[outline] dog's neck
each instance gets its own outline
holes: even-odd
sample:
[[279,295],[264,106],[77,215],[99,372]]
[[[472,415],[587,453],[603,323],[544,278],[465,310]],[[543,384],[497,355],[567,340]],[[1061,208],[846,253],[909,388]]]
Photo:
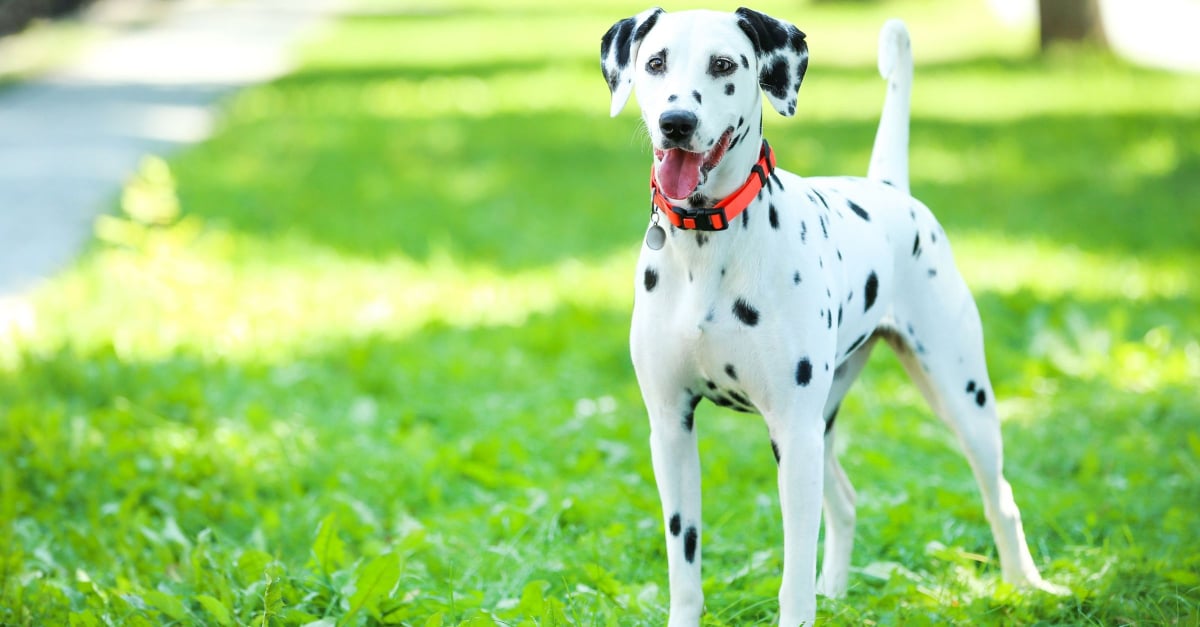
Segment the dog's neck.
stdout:
[[[731,221],[728,228],[722,231],[687,230],[674,227],[662,220],[664,226],[669,227],[666,247],[670,257],[695,279],[687,284],[698,291],[695,295],[703,296],[710,293],[721,280],[725,273],[755,258],[755,246],[746,242],[760,236],[760,229],[768,228],[765,212],[754,208],[772,193],[768,186],[763,188],[757,200],[752,200],[750,207]],[[735,192],[746,182],[759,158],[763,146],[762,133],[757,127],[747,132],[743,139],[730,149],[722,161],[686,203],[689,209],[709,208],[727,196]]]

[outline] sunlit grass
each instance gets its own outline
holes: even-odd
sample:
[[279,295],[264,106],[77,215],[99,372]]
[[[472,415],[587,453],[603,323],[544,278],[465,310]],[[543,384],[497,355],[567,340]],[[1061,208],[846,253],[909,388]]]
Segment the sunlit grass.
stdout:
[[[591,261],[569,259],[513,273],[457,258],[445,250],[436,250],[423,262],[397,255],[375,261],[324,249],[297,236],[268,239],[205,226],[196,216],[174,223],[175,191],[166,180],[162,189],[148,193],[149,201],[164,203],[165,225],[128,215],[102,217],[97,224],[101,246],[88,263],[42,291],[35,309],[13,317],[4,337],[10,366],[24,346],[47,348],[64,344],[87,350],[111,341],[120,358],[138,360],[155,359],[182,349],[195,350],[214,358],[283,357],[315,342],[368,337],[378,333],[400,338],[435,323],[455,327],[524,325],[531,316],[577,307],[627,312],[632,303],[630,270],[637,254],[633,248]],[[977,293],[1029,293],[1037,297],[1138,302],[1185,298],[1197,293],[1196,258],[1152,259],[1089,252],[1040,240],[1021,241],[975,232],[953,240],[963,275]],[[137,195],[126,192],[126,211],[138,206]],[[75,315],[84,306],[91,311],[85,319]],[[142,200],[141,212],[156,214]],[[1151,371],[1163,362],[1144,363]]]

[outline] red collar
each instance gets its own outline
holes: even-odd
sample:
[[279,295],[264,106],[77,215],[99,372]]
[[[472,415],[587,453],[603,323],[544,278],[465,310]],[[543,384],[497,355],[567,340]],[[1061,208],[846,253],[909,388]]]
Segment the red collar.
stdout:
[[659,190],[653,164],[651,170],[650,184],[652,191],[652,200],[655,207],[664,213],[675,227],[687,230],[716,231],[725,230],[731,221],[744,211],[756,197],[766,184],[775,169],[775,159],[773,151],[764,138],[759,160],[753,167],[750,175],[740,188],[717,203],[711,208],[699,208],[695,209],[673,206],[665,195]]

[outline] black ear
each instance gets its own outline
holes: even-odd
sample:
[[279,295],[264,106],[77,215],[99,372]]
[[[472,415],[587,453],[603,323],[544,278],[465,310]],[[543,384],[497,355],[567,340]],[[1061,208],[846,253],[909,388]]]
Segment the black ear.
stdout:
[[655,7],[642,12],[635,16],[618,21],[604,35],[601,42],[601,66],[612,96],[610,115],[616,116],[624,106],[632,92],[633,84],[633,65],[641,42],[655,24],[658,18],[664,11],[660,8]]
[[795,114],[798,90],[808,66],[808,50],[804,33],[793,25],[747,8],[743,7],[736,10],[738,25],[751,41],[757,57],[760,85],[774,108],[782,115],[789,116]]

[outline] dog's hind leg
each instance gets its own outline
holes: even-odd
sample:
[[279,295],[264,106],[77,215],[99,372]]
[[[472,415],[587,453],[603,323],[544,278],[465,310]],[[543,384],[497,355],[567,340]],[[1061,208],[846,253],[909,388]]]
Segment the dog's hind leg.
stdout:
[[1038,572],[1027,545],[1019,511],[1010,486],[1003,474],[1001,431],[994,397],[987,372],[981,323],[975,303],[950,260],[948,247],[943,247],[945,254],[939,276],[926,280],[929,297],[908,299],[897,303],[896,317],[901,330],[887,335],[905,369],[938,416],[955,432],[979,485],[986,515],[995,539],[1004,579],[1014,585],[1035,587],[1049,592],[1064,593],[1064,589],[1044,581]]
[[844,470],[839,463],[834,446],[836,429],[835,422],[842,400],[867,362],[876,339],[873,337],[846,360],[835,372],[829,398],[825,407],[825,465],[823,493],[824,511],[824,550],[820,573],[817,583],[817,593],[832,598],[839,598],[846,593],[856,522],[856,494]]

